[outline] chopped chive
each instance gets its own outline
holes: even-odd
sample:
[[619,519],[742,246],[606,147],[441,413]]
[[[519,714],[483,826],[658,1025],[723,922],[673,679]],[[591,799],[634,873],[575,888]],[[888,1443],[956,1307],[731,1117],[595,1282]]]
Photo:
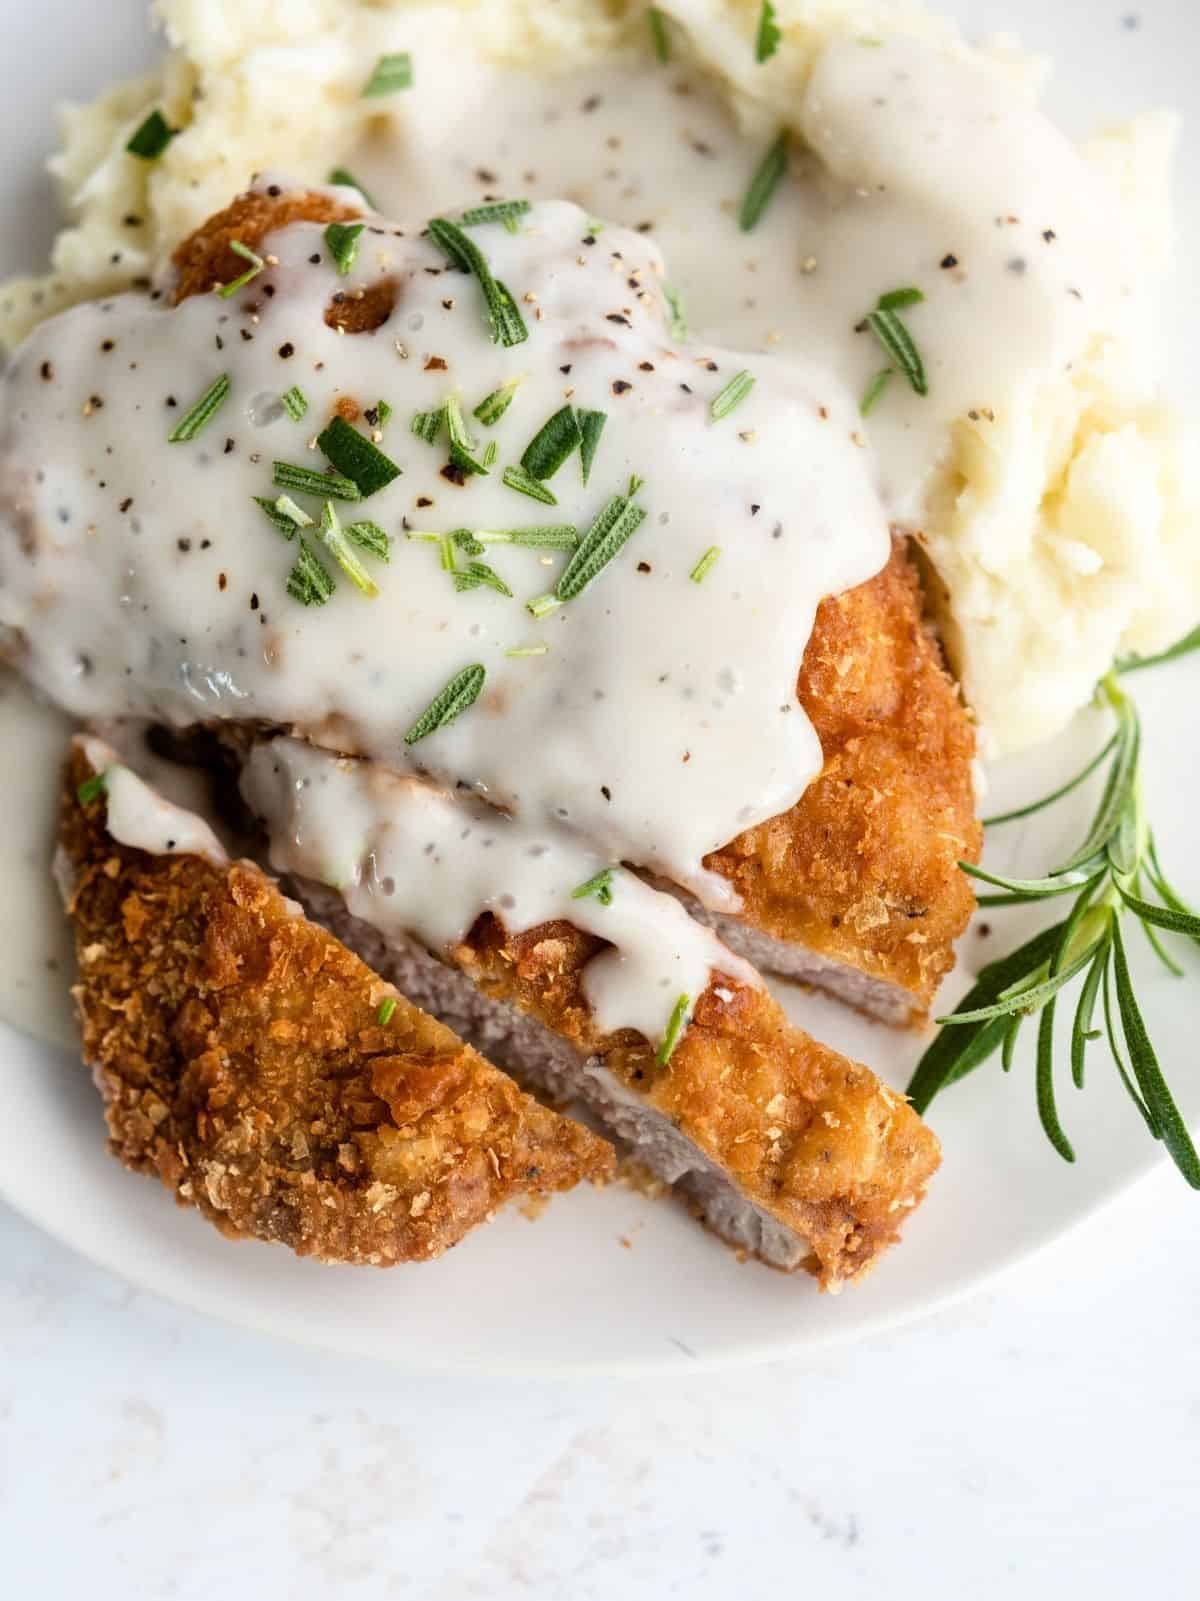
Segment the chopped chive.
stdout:
[[549,645],[544,643],[527,646],[513,647],[506,650],[504,654],[508,658],[516,659],[537,657],[548,653]]
[[562,407],[545,422],[528,444],[521,458],[521,466],[534,478],[543,481],[552,477],[581,443],[580,425],[573,408],[569,404]]
[[484,398],[474,409],[473,416],[485,426],[494,426],[502,417],[509,407],[517,389],[523,380],[519,377],[507,381],[497,389]]
[[305,396],[298,386],[293,386],[281,396],[282,403],[290,418],[294,421],[302,420],[308,409],[308,403]]
[[557,505],[557,498],[551,490],[527,472],[526,468],[519,466],[508,466],[503,472],[502,481],[505,485],[547,505]]
[[710,546],[701,556],[689,574],[690,579],[697,584],[701,584],[720,558],[720,546]]
[[365,228],[364,223],[342,223],[334,222],[327,225],[324,231],[324,238],[339,275],[346,276],[352,271],[358,252],[358,241]]
[[324,604],[336,589],[336,582],[304,539],[300,538],[297,559],[288,577],[286,589],[289,596],[307,606]]
[[144,160],[151,161],[157,159],[181,130],[171,128],[160,110],[155,108],[146,117],[131,137],[125,148],[127,152]]
[[456,572],[453,585],[458,593],[481,587],[487,587],[508,598],[512,598],[513,592],[489,564],[475,560],[470,560],[465,569]]
[[684,992],[678,997],[670,1017],[665,1035],[656,1052],[656,1062],[664,1067],[670,1060],[686,1027],[690,1002],[690,996]]
[[293,539],[299,525],[294,518],[279,510],[276,502],[268,497],[254,496],[253,499],[280,532],[289,540]]
[[505,530],[475,530],[470,537],[483,548],[486,544],[510,544],[530,548],[572,550],[578,545],[578,531],[573,525],[537,525]]
[[278,497],[274,503],[274,509],[298,527],[306,527],[313,526],[314,519],[290,497],[285,494]]
[[644,509],[631,503],[635,485],[631,483],[629,496],[613,496],[599,514],[583,538],[559,579],[555,594],[559,602],[571,600],[581,594],[618,553],[644,520],[646,513]]
[[333,501],[325,500],[320,525],[320,537],[331,555],[359,590],[370,598],[377,597],[379,590],[369,573],[352,550],[340,523]]
[[380,399],[374,409],[376,413],[379,427],[382,429],[386,427],[393,413],[393,408],[386,400]]
[[347,538],[364,550],[386,562],[390,560],[390,541],[386,531],[373,521],[361,520],[347,526],[344,531]]
[[881,369],[874,375],[867,387],[860,404],[860,414],[864,417],[868,416],[880,398],[894,374],[894,369],[889,366]]
[[884,294],[878,300],[877,309],[883,311],[894,311],[925,302],[925,297],[922,291],[915,287],[904,287]]
[[475,226],[498,222],[503,224],[509,232],[516,233],[519,229],[518,219],[532,210],[530,201],[523,199],[493,202],[468,209],[461,214],[461,222],[463,226]]
[[780,132],[768,150],[753,177],[742,203],[739,214],[739,226],[743,232],[750,232],[759,221],[787,169],[789,140],[788,132],[784,130]]
[[475,274],[484,298],[493,340],[509,348],[528,339],[528,330],[512,296],[504,284],[494,278],[485,258],[476,245],[459,226],[443,218],[434,218],[428,224],[431,237],[442,250],[461,270]]
[[582,481],[587,485],[595,456],[608,415],[602,411],[582,408],[577,414],[580,433],[580,442]]
[[555,594],[545,593],[534,598],[526,603],[526,608],[535,619],[540,619],[558,608],[562,604]]
[[475,442],[467,432],[460,405],[456,396],[451,396],[446,402],[444,410],[450,441],[450,456],[453,463],[467,474],[479,475],[488,473],[488,466],[474,456]]
[[753,375],[746,369],[738,373],[731,379],[711,402],[710,415],[714,421],[722,419],[734,410],[749,394],[755,383]]
[[203,429],[227,398],[230,388],[229,375],[220,375],[209,387],[200,398],[182,417],[168,436],[168,442],[187,442],[193,440]]
[[381,1004],[378,1010],[377,1017],[378,1026],[385,1027],[389,1024],[397,1008],[397,1001],[395,997],[387,997]]
[[317,444],[337,470],[356,485],[362,498],[366,498],[387,486],[401,473],[401,469],[371,441],[356,430],[339,415],[335,415],[318,437]]
[[611,905],[614,900],[612,886],[615,868],[608,867],[599,872],[570,892],[572,899],[596,898],[603,906]]
[[306,494],[355,501],[362,498],[357,484],[350,479],[339,474],[322,473],[306,467],[275,461],[273,465],[273,481],[278,487]]
[[254,279],[265,267],[265,261],[240,241],[234,240],[228,245],[231,251],[250,264],[247,270],[227,284],[216,286],[216,292],[220,298],[230,298]]
[[361,98],[373,98],[386,96],[410,88],[413,82],[412,59],[408,51],[380,55],[368,81],[361,92]]
[[897,368],[902,372],[917,395],[925,396],[928,392],[928,383],[922,359],[909,332],[895,311],[884,308],[880,306],[867,314],[865,321]]
[[757,28],[755,47],[755,59],[758,64],[765,63],[777,50],[782,37],[781,31],[777,24],[776,10],[771,0],[763,0]]
[[659,8],[652,6],[647,9],[647,20],[655,55],[660,64],[668,64],[670,59],[670,39],[665,15]]
[[662,288],[668,309],[668,327],[671,337],[676,340],[682,342],[687,340],[689,332],[680,292],[668,284],[663,284]]
[[361,182],[346,168],[339,166],[331,169],[326,180],[328,184],[353,188],[357,190],[370,207],[374,210],[378,210],[369,192]]
[[482,691],[486,677],[486,670],[482,664],[473,664],[463,669],[452,678],[405,734],[405,743],[411,746],[448,724],[474,703]]
[[109,769],[104,769],[92,774],[79,785],[76,792],[78,804],[82,807],[86,807],[104,793],[107,787],[106,783]]
[[428,444],[435,444],[446,416],[444,408],[431,411],[414,413],[410,423],[410,431]]

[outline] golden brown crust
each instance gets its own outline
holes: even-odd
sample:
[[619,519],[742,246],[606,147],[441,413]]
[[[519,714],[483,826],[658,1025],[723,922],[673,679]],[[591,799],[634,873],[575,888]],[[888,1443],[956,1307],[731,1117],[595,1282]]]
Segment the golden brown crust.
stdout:
[[239,195],[228,207],[213,216],[179,245],[171,257],[178,275],[173,297],[176,304],[192,295],[211,291],[214,287],[231,282],[246,270],[246,261],[229,247],[234,240],[257,252],[268,233],[300,221],[323,223],[352,220],[362,213],[326,195],[311,191],[282,194],[251,190]]
[[688,1029],[665,1067],[656,1061],[654,1047],[630,1029],[606,1037],[597,1034],[582,987],[582,970],[603,944],[565,922],[551,923],[514,937],[487,915],[452,956],[488,996],[520,1008],[586,1053],[600,1057],[605,1067],[721,1167],[727,1168],[749,1200],[808,1240],[816,1260],[808,1263],[827,1289],[860,1275],[898,1234],[898,1227],[921,1198],[940,1159],[937,1140],[901,1096],[885,1088],[870,1070],[825,1047],[789,1023],[772,995],[717,973],[697,1004]]
[[919,578],[899,539],[888,564],[875,579],[821,603],[802,665],[797,693],[821,740],[824,768],[793,810],[758,826],[706,859],[706,865],[734,882],[742,897],[746,923],[909,991],[922,1016],[954,959],[953,946],[975,907],[969,882],[956,863],[978,858],[982,842],[972,785],[973,729],[922,616]]
[[[129,1168],[158,1176],[182,1204],[196,1205],[224,1234],[276,1241],[323,1260],[382,1265],[435,1258],[515,1194],[551,1192],[612,1173],[613,1151],[584,1128],[539,1105],[442,1025],[401,997],[329,934],[300,917],[258,869],[244,862],[222,870],[195,856],[156,857],[116,844],[106,832],[103,798],[81,809],[75,791],[92,770],[81,751],[69,763],[60,837],[72,871],[71,912],[77,935],[84,1051],[106,1104],[111,1150]],[[390,997],[396,1006],[386,1026],[379,1023],[379,1007]]]

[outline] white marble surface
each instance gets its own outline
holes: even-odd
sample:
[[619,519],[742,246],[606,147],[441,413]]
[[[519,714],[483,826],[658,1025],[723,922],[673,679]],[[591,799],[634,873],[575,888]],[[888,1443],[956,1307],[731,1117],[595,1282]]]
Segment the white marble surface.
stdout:
[[1160,1171],[1103,1216],[986,1295],[927,1322],[805,1362],[661,1382],[542,1383],[422,1377],[275,1344],[183,1313],[96,1270],[0,1206],[0,1596],[191,1601],[288,1601],[316,1590],[339,1601],[517,1601],[760,1600],[795,1586],[838,1601],[1051,1596],[1065,1583],[1090,1599],[1195,1594],[1195,1512],[1200,1484],[1200,1258],[1196,1250],[1200,1205],[1173,1174]]

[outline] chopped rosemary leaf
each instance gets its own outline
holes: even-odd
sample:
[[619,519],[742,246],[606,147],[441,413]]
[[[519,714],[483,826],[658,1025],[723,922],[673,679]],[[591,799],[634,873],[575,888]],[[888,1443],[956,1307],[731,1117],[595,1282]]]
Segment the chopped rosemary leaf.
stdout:
[[894,374],[895,369],[889,366],[881,369],[874,375],[867,387],[860,404],[860,414],[864,417],[868,416],[877,403]]
[[485,470],[489,470],[494,464],[498,456],[498,443],[493,439],[486,444],[481,460],[483,466]]
[[274,503],[274,510],[288,519],[298,527],[309,527],[314,525],[314,519],[289,496],[285,494],[278,497]]
[[239,240],[232,240],[228,246],[231,251],[250,264],[248,269],[228,283],[216,286],[215,291],[220,298],[230,298],[254,279],[265,267],[265,261]]
[[734,410],[749,394],[755,383],[753,375],[747,370],[742,370],[731,379],[711,402],[710,415],[714,421],[722,419]]
[[280,532],[289,540],[294,538],[299,524],[294,518],[279,510],[276,502],[268,497],[254,496],[253,499]]
[[784,130],[780,132],[766,153],[752,179],[739,211],[739,226],[743,232],[750,232],[759,221],[787,169],[789,141],[788,132]]
[[509,407],[517,389],[523,380],[519,377],[507,381],[497,389],[484,398],[474,409],[473,416],[485,426],[494,426],[502,417]]
[[687,993],[681,993],[677,999],[669,1020],[665,1035],[656,1052],[656,1061],[663,1066],[668,1064],[687,1025],[690,997]]
[[390,1022],[397,1008],[397,998],[388,996],[380,1005],[377,1015],[377,1025],[385,1028]]
[[513,647],[506,650],[504,654],[508,658],[516,659],[537,657],[548,653],[550,646],[544,643],[527,646]]
[[378,419],[378,424],[381,429],[385,428],[393,413],[393,408],[386,400],[380,399],[374,408]]
[[379,591],[371,576],[351,548],[341,524],[332,500],[325,500],[320,525],[320,536],[327,549],[357,588],[370,598],[375,598]]
[[614,897],[612,887],[615,869],[610,867],[602,870],[576,888],[571,893],[571,898],[576,900],[588,898],[594,898],[605,906],[611,905]]
[[526,608],[535,619],[540,619],[558,608],[562,603],[555,594],[545,593],[526,602]]
[[360,93],[362,98],[373,98],[386,96],[410,88],[413,82],[412,57],[407,51],[380,55],[370,78]]
[[720,546],[710,546],[701,556],[689,574],[690,579],[697,584],[701,584],[720,558]]
[[433,411],[414,413],[410,423],[411,432],[430,445],[436,442],[445,418],[444,407]]
[[488,473],[488,466],[474,455],[476,447],[474,439],[467,432],[459,401],[453,394],[446,402],[444,410],[450,441],[450,457],[453,464],[466,474],[481,475]]
[[463,528],[453,532],[450,536],[456,546],[470,556],[480,556],[484,554],[486,547],[470,529]]
[[866,315],[864,321],[874,334],[894,365],[898,368],[918,395],[925,396],[928,392],[928,384],[922,359],[906,327],[896,313],[895,307],[917,304],[924,298],[918,290],[904,289],[880,297],[877,307]]
[[531,203],[524,199],[508,201],[492,202],[468,209],[461,214],[461,222],[463,226],[475,226],[499,222],[511,233],[517,233],[519,229],[519,218],[531,211]]
[[334,222],[327,225],[324,231],[324,238],[339,275],[346,276],[352,271],[358,252],[358,241],[365,228],[364,223],[342,223]]
[[482,253],[461,227],[443,218],[434,218],[428,225],[431,236],[442,251],[463,271],[473,273],[479,283],[485,302],[493,341],[511,347],[528,339],[528,330],[512,296],[504,284],[494,278]]
[[646,513],[644,509],[631,503],[634,490],[632,482],[629,496],[613,496],[596,518],[561,575],[555,591],[556,598],[562,602],[572,600],[581,594],[618,553],[644,520]]
[[454,585],[457,592],[462,592],[481,587],[488,587],[508,598],[512,598],[513,592],[490,565],[476,560],[470,560],[465,569],[455,572]]
[[144,160],[151,161],[157,159],[181,130],[171,128],[160,110],[155,108],[146,117],[128,141],[125,148],[127,152]]
[[404,737],[405,743],[411,746],[450,723],[477,700],[485,684],[486,670],[482,664],[472,664],[455,675],[408,730]]
[[324,604],[336,589],[336,583],[306,541],[301,537],[296,561],[288,577],[286,589],[289,596],[307,606]]
[[578,545],[578,531],[573,525],[541,525],[523,527],[507,530],[476,530],[470,536],[482,548],[488,544],[510,544],[530,548],[572,550]]
[[322,473],[307,467],[295,465],[276,460],[273,464],[273,481],[279,487],[299,493],[355,501],[362,498],[356,482],[339,474]]
[[390,541],[386,531],[373,521],[361,520],[347,526],[344,531],[347,538],[364,550],[386,562],[390,560]]
[[755,61],[761,65],[776,53],[782,37],[781,31],[777,24],[776,10],[771,0],[763,0],[757,28],[755,48]]
[[681,342],[686,341],[689,332],[680,292],[670,285],[663,283],[662,288],[668,309],[668,329],[672,338]]
[[371,441],[356,430],[339,415],[335,415],[318,437],[317,444],[337,470],[356,485],[362,498],[366,498],[387,486],[401,473],[401,469]]
[[373,210],[377,209],[375,203],[367,189],[360,182],[348,169],[339,166],[331,169],[326,180],[328,184],[355,188]]
[[181,418],[168,436],[168,442],[187,442],[193,440],[203,429],[223,404],[230,390],[230,377],[221,374],[209,387],[200,398]]
[[652,6],[647,9],[647,20],[655,55],[660,64],[668,64],[670,59],[670,40],[666,17],[659,8]]
[[304,417],[308,409],[307,399],[299,387],[294,385],[281,396],[282,403],[290,418],[294,421],[299,421]]
[[543,481],[552,477],[581,444],[580,425],[573,408],[568,404],[548,418],[526,447],[521,459],[521,466],[534,478]]
[[503,472],[502,481],[505,485],[547,505],[557,505],[557,498],[551,490],[531,475],[522,466],[508,466]]
[[582,483],[587,484],[596,453],[608,415],[603,411],[588,409],[580,409],[577,414],[580,433]]
[[78,803],[81,807],[86,807],[106,791],[108,768],[95,772],[78,786],[76,794]]

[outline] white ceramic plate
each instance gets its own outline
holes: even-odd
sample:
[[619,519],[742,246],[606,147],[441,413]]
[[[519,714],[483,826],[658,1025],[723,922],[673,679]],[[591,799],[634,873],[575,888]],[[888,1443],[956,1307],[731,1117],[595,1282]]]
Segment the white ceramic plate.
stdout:
[[[944,1167],[901,1247],[862,1286],[836,1298],[818,1296],[809,1282],[738,1262],[673,1206],[618,1188],[557,1198],[534,1226],[514,1211],[435,1264],[386,1274],[320,1267],[264,1245],[228,1245],[194,1214],[178,1210],[159,1186],[127,1176],[104,1154],[96,1094],[78,1062],[0,1026],[4,1100],[0,1128],[0,1193],[47,1230],[145,1287],[225,1319],[352,1354],[394,1360],[416,1369],[644,1372],[690,1364],[758,1360],[827,1345],[915,1316],[964,1293],[1054,1239],[1114,1197],[1159,1158],[1098,1047],[1085,1094],[1061,1087],[1061,1111],[1079,1158],[1070,1168],[1049,1150],[1036,1121],[1029,1051],[1022,1052],[1008,1080],[991,1064],[934,1106],[932,1120],[946,1149]],[[53,143],[53,103],[62,96],[84,97],[152,55],[139,0],[115,0],[102,20],[88,0],[46,0],[9,15],[0,73],[5,111],[4,203],[9,224],[0,240],[0,271],[37,266],[51,234],[50,194],[39,164]],[[978,36],[1008,30],[1062,63],[1049,104],[1073,131],[1153,103],[1192,103],[1200,13],[1169,0],[961,0],[948,6]],[[1200,899],[1200,871],[1187,865],[1200,768],[1194,731],[1199,660],[1138,676],[1136,687],[1146,726],[1148,786],[1160,846],[1185,892]],[[1200,1122],[1200,1079],[1194,1071],[1195,957],[1191,982],[1172,981],[1139,947],[1135,966],[1156,1041],[1188,1115]],[[1182,271],[1172,336],[1179,382],[1198,370],[1196,264],[1200,262],[1200,131],[1186,137],[1179,181]],[[921,1047],[798,993],[788,1000],[796,1019],[902,1085]],[[993,776],[996,807],[1044,792],[1103,741],[1102,724],[1090,713],[1051,751]],[[1013,828],[995,860],[1012,852],[1024,871],[1047,867],[1078,834],[1087,799]],[[1022,938],[1031,921],[1011,912],[991,917],[992,934],[969,931],[962,950],[966,968]]]

